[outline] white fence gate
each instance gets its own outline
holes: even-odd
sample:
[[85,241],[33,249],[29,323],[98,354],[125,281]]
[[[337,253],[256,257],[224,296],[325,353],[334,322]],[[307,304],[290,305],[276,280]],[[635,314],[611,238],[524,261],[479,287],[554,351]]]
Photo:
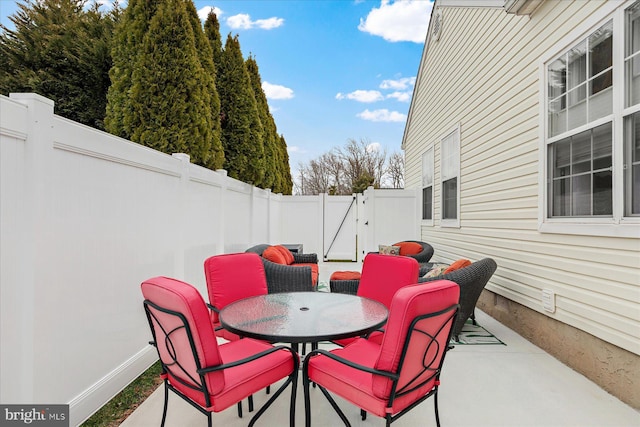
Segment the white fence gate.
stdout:
[[358,239],[357,232],[358,213],[357,202],[357,195],[347,196],[330,196],[323,194],[323,259],[326,261],[357,261],[357,243]]

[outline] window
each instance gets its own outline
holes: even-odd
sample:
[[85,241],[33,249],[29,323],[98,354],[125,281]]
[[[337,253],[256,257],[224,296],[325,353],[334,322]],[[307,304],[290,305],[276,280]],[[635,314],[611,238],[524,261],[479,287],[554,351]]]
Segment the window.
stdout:
[[625,190],[624,194],[625,206],[625,215],[629,217],[634,216],[640,216],[640,114],[639,110],[640,102],[640,2],[637,2],[625,10],[625,51],[624,55],[625,67],[625,107],[634,112],[624,117],[624,167],[625,174],[624,181]]
[[[628,1],[614,11],[615,4],[609,9],[613,13],[544,63],[545,83],[545,122],[544,151],[546,162],[544,193],[546,209],[543,210],[542,231],[554,231],[553,223],[560,223],[562,232],[573,230],[581,234],[608,234],[608,231],[587,231],[587,226],[593,229],[598,223],[608,227],[638,222],[636,218],[640,216],[640,1]],[[584,227],[581,229],[563,227],[568,223]]]
[[612,174],[611,123],[607,123],[593,129],[585,131],[563,139],[548,146],[549,153],[548,157],[554,163],[549,166],[551,174],[549,194],[553,194],[553,199],[549,205],[549,217],[558,217],[612,215]]
[[434,171],[434,155],[433,146],[423,154],[422,159],[422,220],[433,220],[433,193]]
[[599,28],[589,36],[564,53],[548,66],[548,96],[549,138],[571,130],[608,115],[612,113],[612,44],[613,24],[611,20]]
[[441,175],[442,217],[442,226],[459,226],[459,186],[460,164],[460,131],[458,126],[441,140]]

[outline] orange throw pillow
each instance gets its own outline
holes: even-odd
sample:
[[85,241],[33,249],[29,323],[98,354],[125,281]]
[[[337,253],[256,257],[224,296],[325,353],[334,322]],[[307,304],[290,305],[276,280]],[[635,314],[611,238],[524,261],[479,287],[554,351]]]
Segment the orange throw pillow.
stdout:
[[281,251],[275,246],[270,246],[263,251],[262,256],[266,259],[277,264],[287,265],[287,261]]
[[460,259],[458,260],[457,260],[448,267],[443,273],[443,274],[447,274],[448,273],[465,267],[471,265],[470,261],[466,259]]
[[330,276],[330,280],[357,280],[361,279],[361,273],[357,271],[336,271]]
[[420,253],[422,251],[422,247],[423,246],[418,243],[414,242],[399,242],[392,245],[395,246],[399,246],[400,248],[400,255],[402,256],[413,255]]
[[290,265],[294,263],[294,257],[292,253],[288,249],[281,245],[275,245],[274,247],[278,249],[284,258],[287,265]]

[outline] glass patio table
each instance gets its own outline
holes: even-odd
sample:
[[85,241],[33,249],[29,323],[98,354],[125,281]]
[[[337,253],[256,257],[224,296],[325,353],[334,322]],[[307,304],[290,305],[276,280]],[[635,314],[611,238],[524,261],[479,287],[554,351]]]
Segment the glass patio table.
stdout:
[[292,292],[268,294],[246,298],[227,305],[219,314],[221,325],[228,330],[242,336],[268,341],[292,343],[296,352],[300,343],[333,340],[364,335],[382,326],[387,321],[388,311],[384,305],[376,301],[354,295],[322,292]]

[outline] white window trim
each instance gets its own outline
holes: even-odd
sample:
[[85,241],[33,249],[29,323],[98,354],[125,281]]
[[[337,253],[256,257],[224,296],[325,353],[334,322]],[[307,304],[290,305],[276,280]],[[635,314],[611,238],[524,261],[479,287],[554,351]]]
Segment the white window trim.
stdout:
[[[440,227],[447,228],[460,228],[460,223],[461,201],[460,197],[461,191],[461,171],[462,167],[461,162],[461,152],[462,142],[460,128],[460,124],[458,123],[442,135],[439,140],[440,146],[440,154],[439,185],[440,221]],[[455,132],[457,132],[458,136],[458,169],[457,174],[456,215],[456,219],[443,219],[444,209],[443,199],[444,195],[442,185],[443,181],[442,164],[442,143],[443,139]]]
[[[423,219],[422,207],[424,202],[422,198],[424,187],[421,182],[420,193],[420,200],[421,202],[420,207],[420,211],[421,225],[433,227],[434,226],[435,206],[435,186],[436,182],[435,175],[435,143],[426,149],[421,158],[425,155],[427,151],[432,150],[433,154],[432,171],[433,177],[431,185],[432,189],[432,200],[431,219]],[[424,170],[421,171],[424,173]]]
[[[624,151],[622,135],[623,129],[623,115],[640,109],[638,105],[623,110],[623,103],[619,101],[624,97],[624,85],[618,82],[624,82],[624,67],[615,65],[623,63],[624,47],[624,33],[618,29],[624,28],[624,10],[636,1],[630,0],[623,3],[617,2],[608,2],[603,5],[597,15],[592,15],[577,28],[553,46],[546,55],[540,56],[539,67],[539,122],[538,217],[538,230],[542,233],[551,233],[598,236],[640,238],[640,217],[624,217],[624,190],[623,155]],[[547,180],[548,176],[546,135],[548,134],[546,105],[547,81],[546,66],[565,51],[590,34],[610,19],[613,19],[614,36],[613,43],[613,60],[614,66],[613,79],[613,147],[613,218],[548,218]],[[589,128],[593,127],[594,122],[590,122]]]

